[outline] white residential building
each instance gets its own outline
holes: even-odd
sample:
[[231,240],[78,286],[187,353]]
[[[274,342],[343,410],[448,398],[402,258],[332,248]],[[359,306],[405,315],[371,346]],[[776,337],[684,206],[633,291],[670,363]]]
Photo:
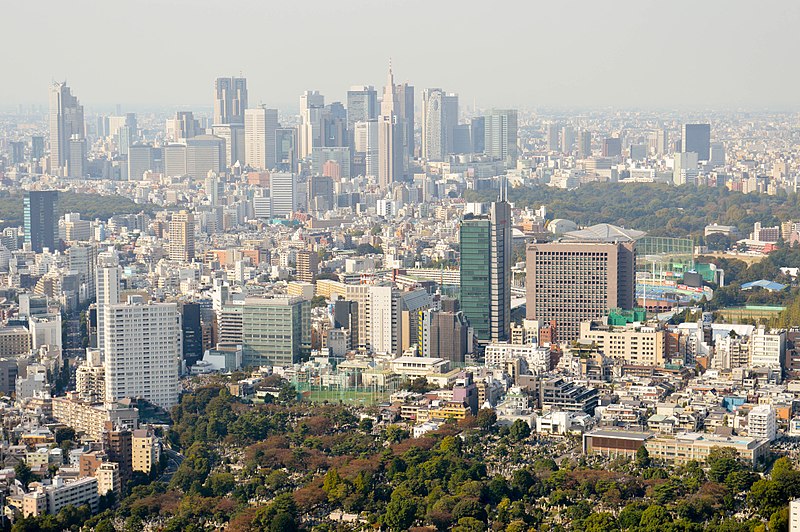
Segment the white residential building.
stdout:
[[768,330],[762,327],[755,330],[751,338],[751,346],[750,367],[770,367],[777,368],[781,367],[785,355],[786,345],[785,332],[777,330]]
[[110,305],[106,311],[104,346],[106,373],[106,401],[112,402],[125,398],[143,398],[163,408],[169,408],[177,403],[179,391],[178,379],[182,349],[181,317],[175,303],[145,303],[140,296],[131,296],[125,304]]
[[773,406],[768,404],[762,404],[754,407],[749,413],[747,418],[748,422],[748,435],[753,438],[760,439],[766,439],[772,442],[776,437],[776,412]]

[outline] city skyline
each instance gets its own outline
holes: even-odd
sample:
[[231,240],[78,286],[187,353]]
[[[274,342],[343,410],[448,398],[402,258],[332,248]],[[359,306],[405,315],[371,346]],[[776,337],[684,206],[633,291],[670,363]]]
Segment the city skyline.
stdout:
[[[214,22],[201,2],[188,11],[183,1],[159,6],[159,17],[144,18],[151,0],[132,9],[121,6],[90,6],[89,0],[81,0],[57,22],[79,29],[65,46],[45,51],[46,44],[28,44],[27,52],[12,55],[7,63],[21,81],[0,87],[0,100],[12,105],[44,104],[47,95],[40,88],[55,79],[69,81],[89,109],[118,104],[130,107],[161,105],[185,106],[210,105],[213,80],[221,74],[249,78],[250,105],[295,109],[298,94],[312,87],[333,100],[345,101],[345,93],[352,84],[380,84],[389,56],[393,60],[398,83],[406,81],[419,89],[442,86],[458,93],[465,105],[484,107],[632,107],[797,108],[791,91],[800,76],[781,59],[793,48],[791,22],[800,16],[800,5],[770,1],[755,10],[745,9],[744,2],[706,2],[699,5],[681,2],[662,13],[636,1],[617,2],[613,11],[606,5],[592,3],[516,6],[514,17],[503,16],[483,4],[463,5],[458,11],[447,5],[429,5],[413,0],[396,7],[390,25],[384,19],[385,6],[354,1],[330,5],[312,0],[300,25],[290,23],[298,17],[289,6],[264,6],[251,2],[236,2],[242,26],[235,44],[221,48],[216,40],[202,38],[202,29]],[[200,29],[199,36],[186,52],[169,51],[162,40],[141,38],[143,25],[154,35],[169,33],[177,22],[188,28]],[[14,5],[8,14],[10,42],[26,39],[24,22],[37,14],[30,5]],[[459,20],[446,44],[432,55],[428,40],[402,37],[437,33],[442,20]],[[295,53],[271,54],[262,37],[265,32],[275,41],[292,38],[297,28],[306,36]],[[336,30],[342,56],[337,60],[323,52],[331,28]],[[487,33],[489,23],[502,29],[503,39],[475,39],[468,36]],[[42,32],[49,32],[56,19],[42,21]],[[183,57],[183,68],[175,68],[176,54]],[[144,62],[130,62],[132,56],[148,57]],[[119,46],[98,46],[113,39]]]

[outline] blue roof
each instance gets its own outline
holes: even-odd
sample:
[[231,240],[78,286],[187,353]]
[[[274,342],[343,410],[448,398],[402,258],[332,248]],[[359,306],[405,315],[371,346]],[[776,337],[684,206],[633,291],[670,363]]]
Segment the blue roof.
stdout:
[[761,280],[745,283],[741,286],[742,290],[748,290],[752,288],[763,288],[769,291],[780,291],[786,288],[787,285],[784,285],[773,281]]

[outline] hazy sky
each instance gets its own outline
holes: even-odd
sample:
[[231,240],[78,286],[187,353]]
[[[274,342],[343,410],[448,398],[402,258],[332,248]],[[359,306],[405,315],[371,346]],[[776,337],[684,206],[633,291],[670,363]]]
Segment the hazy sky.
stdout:
[[439,87],[459,93],[463,105],[538,107],[598,107],[605,106],[675,108],[700,107],[800,108],[800,35],[800,3],[793,0],[605,0],[491,1],[461,0],[7,0],[2,9],[2,30],[0,102],[3,106],[25,103],[46,103],[48,84],[54,79],[65,79],[88,110],[95,106],[211,105],[213,78],[241,73],[247,78],[251,106],[262,102],[280,108],[297,107],[298,95],[305,89],[320,89],[329,101],[342,100],[351,84],[383,85],[390,55],[397,80],[413,83],[419,92],[426,87]]

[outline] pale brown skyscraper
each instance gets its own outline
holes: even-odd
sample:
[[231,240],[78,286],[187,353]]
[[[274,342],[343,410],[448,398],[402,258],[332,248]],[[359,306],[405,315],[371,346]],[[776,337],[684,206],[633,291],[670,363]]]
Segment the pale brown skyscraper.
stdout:
[[169,252],[170,260],[185,262],[191,262],[195,256],[195,230],[194,215],[187,211],[181,211],[178,213],[174,214],[169,225]]

